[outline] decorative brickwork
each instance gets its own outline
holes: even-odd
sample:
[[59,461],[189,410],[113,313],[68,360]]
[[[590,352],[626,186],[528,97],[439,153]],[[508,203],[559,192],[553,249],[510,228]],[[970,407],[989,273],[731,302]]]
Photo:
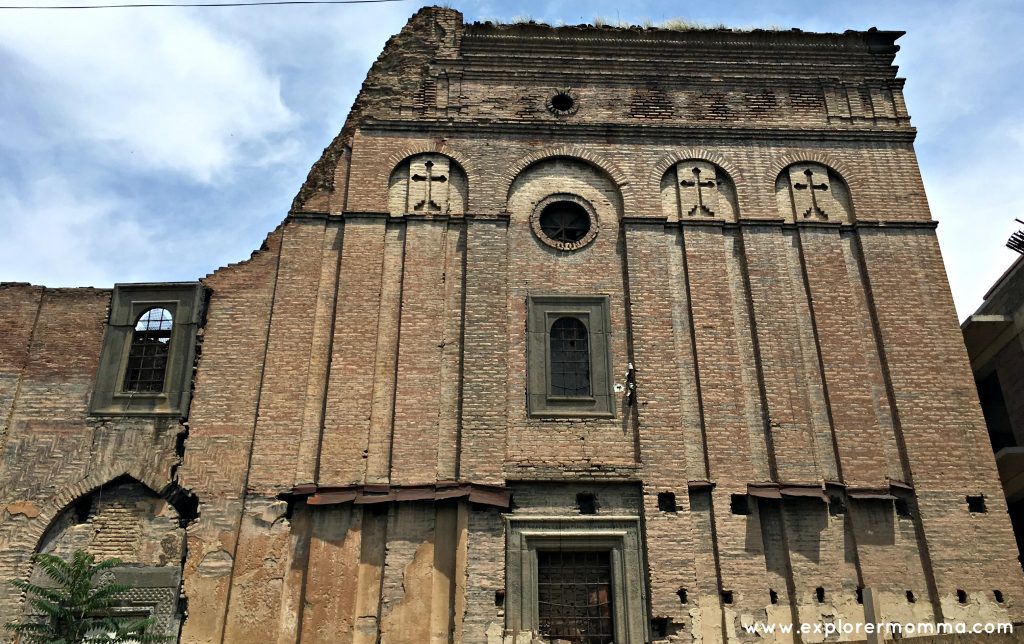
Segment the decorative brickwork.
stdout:
[[[181,510],[185,527],[182,641],[512,644],[540,641],[536,560],[601,562],[600,605],[618,643],[758,641],[743,628],[758,621],[1024,621],[1024,582],[912,145],[914,137],[893,62],[899,33],[629,29],[467,24],[451,9],[427,8],[414,15],[374,63],[341,133],[313,166],[286,219],[252,258],[201,279],[211,297],[195,332],[191,403],[184,416],[90,416],[111,291],[0,285],[0,577],[27,577],[42,535],[58,529],[78,501],[127,473]],[[577,317],[602,315],[601,336],[559,335],[558,361],[573,360],[573,387],[536,389],[535,373],[548,374],[549,330],[536,324],[536,301],[594,302]],[[146,535],[164,520],[118,506],[94,520],[96,547],[148,567],[168,550]],[[548,205],[563,202],[580,206],[588,221],[540,221]],[[0,594],[0,620],[21,614],[20,597]],[[532,413],[527,397],[539,391],[560,413]],[[598,414],[574,403],[604,395]],[[144,526],[133,542],[123,522]],[[66,334],[66,318],[79,320],[79,333]]]

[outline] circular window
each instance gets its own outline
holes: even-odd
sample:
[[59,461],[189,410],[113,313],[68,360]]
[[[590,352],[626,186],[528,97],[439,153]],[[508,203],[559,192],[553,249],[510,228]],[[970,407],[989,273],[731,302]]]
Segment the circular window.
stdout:
[[547,205],[541,212],[539,220],[542,231],[548,238],[561,243],[573,243],[582,239],[590,229],[590,220],[589,215],[585,209],[577,203],[569,201],[557,201]]
[[576,112],[578,108],[577,99],[567,90],[563,90],[550,97],[547,101],[547,107],[549,111],[558,116],[563,116],[570,115]]
[[553,195],[541,201],[531,218],[531,225],[538,238],[546,244],[560,250],[576,250],[585,246],[596,236],[598,227],[595,213],[586,201],[574,195]]

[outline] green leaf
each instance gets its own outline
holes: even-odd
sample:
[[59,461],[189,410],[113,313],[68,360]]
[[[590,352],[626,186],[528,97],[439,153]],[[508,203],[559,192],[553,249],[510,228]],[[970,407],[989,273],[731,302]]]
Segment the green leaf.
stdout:
[[[97,580],[99,573],[124,564],[119,559],[108,559],[96,562],[94,556],[81,550],[76,550],[69,561],[49,553],[39,553],[33,558],[39,568],[55,585],[42,586],[23,580],[12,580],[11,585],[25,593],[28,604],[34,609],[35,614],[27,616],[24,623],[7,623],[2,628],[16,634],[22,644],[81,644],[85,642],[136,642],[140,643],[173,642],[176,638],[149,633],[155,622],[154,618],[140,619],[134,617],[103,614],[118,605],[118,598],[132,588],[127,585]],[[86,634],[97,630],[111,634],[86,638]]]

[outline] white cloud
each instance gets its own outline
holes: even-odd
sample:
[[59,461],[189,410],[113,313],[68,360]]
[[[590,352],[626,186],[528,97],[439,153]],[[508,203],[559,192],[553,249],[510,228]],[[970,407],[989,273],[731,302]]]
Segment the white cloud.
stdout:
[[36,109],[58,115],[60,122],[48,133],[56,141],[78,140],[95,147],[94,153],[140,169],[172,171],[206,183],[235,163],[259,160],[274,151],[274,135],[294,125],[294,116],[282,101],[279,81],[264,71],[257,56],[244,43],[228,40],[180,10],[130,11],[50,13],[26,12],[0,20],[0,46],[26,65],[25,76],[34,76]]
[[161,255],[158,239],[128,214],[135,209],[131,203],[108,194],[98,194],[76,187],[60,176],[51,175],[38,178],[16,191],[0,183],[0,212],[16,215],[0,218],[0,275],[5,279],[23,279],[21,275],[30,275],[33,282],[50,286],[109,286],[114,283],[139,280],[150,271]]

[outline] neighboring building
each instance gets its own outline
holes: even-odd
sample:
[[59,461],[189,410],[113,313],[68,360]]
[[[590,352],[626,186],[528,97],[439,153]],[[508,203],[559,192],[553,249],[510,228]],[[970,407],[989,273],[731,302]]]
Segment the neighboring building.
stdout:
[[1024,552],[1024,255],[986,292],[983,304],[961,326],[975,378],[978,393],[1017,541],[1018,552]]
[[[893,61],[900,32],[730,31],[466,24],[455,10],[432,8],[418,12],[373,65],[344,127],[313,167],[287,218],[252,258],[193,283],[120,285],[111,290],[0,287],[1,577],[28,577],[33,552],[84,548],[131,563],[117,573],[138,586],[132,610],[153,610],[187,642],[521,643],[538,640],[602,643],[760,641],[743,628],[759,622],[1022,621],[1024,582],[914,153],[912,129]],[[0,598],[0,620],[20,615],[20,599],[8,589]]]

